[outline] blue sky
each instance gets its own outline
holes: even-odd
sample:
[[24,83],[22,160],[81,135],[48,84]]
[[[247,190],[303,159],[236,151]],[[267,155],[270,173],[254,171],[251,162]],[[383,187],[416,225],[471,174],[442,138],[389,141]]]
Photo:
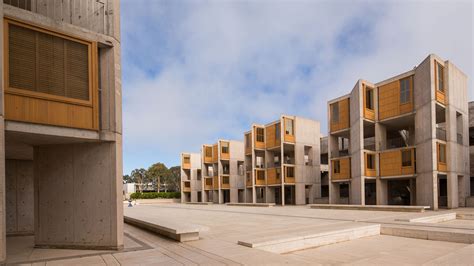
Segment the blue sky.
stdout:
[[[323,135],[327,132],[326,104],[328,100],[348,93],[359,78],[375,83],[411,69],[429,54],[434,53],[453,62],[470,77],[474,77],[473,62],[473,5],[471,1],[302,1],[170,1],[121,0],[121,19],[124,145],[124,173],[128,173],[135,168],[146,167],[156,162],[162,162],[169,166],[178,165],[180,151],[198,152],[202,143],[213,143],[218,139],[241,139],[252,123],[265,123],[275,120],[282,114],[298,115],[319,120]],[[469,85],[470,100],[474,99],[473,82],[470,78]]]

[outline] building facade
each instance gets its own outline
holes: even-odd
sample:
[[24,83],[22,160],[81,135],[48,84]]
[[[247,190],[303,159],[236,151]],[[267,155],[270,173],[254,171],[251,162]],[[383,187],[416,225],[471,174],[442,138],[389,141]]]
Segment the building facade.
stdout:
[[182,153],[181,156],[181,203],[192,202],[201,202],[202,196],[202,187],[201,160],[201,153]]
[[469,143],[470,165],[470,197],[467,205],[470,207],[474,207],[474,101],[470,101],[468,105],[469,111]]
[[5,0],[0,3],[0,15],[3,24],[0,45],[2,63],[0,98],[0,261],[6,260],[6,236],[33,235],[35,247],[118,249],[123,248],[122,155],[121,93],[119,1],[108,0],[102,1]]
[[298,204],[313,203],[315,198],[321,198],[320,147],[320,127],[319,122],[299,117],[283,115],[277,120],[266,125],[253,124],[251,130],[244,134],[245,154],[245,171],[246,201],[253,203]]
[[343,203],[369,205],[422,205],[437,209],[441,207],[454,208],[465,205],[470,181],[468,155],[468,134],[467,77],[452,63],[432,54],[412,70],[406,72],[378,83],[359,80],[349,94],[328,102],[328,136],[330,203]]
[[202,202],[227,203],[233,203],[244,202],[245,197],[244,192],[244,153],[243,142],[234,140],[218,140],[217,143],[210,145],[204,144],[201,149],[202,163],[202,170],[203,176],[202,185],[203,189],[202,194]]

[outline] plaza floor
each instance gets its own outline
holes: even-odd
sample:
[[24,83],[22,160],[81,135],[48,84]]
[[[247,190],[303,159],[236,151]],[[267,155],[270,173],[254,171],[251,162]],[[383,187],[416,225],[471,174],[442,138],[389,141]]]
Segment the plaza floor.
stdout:
[[[31,265],[195,265],[273,265],[286,264],[297,265],[340,264],[376,264],[380,265],[421,264],[431,265],[454,264],[474,265],[474,245],[470,244],[428,240],[382,235],[377,235],[329,245],[280,254],[243,246],[236,244],[240,240],[255,237],[277,236],[281,234],[310,230],[317,230],[340,225],[350,225],[356,223],[372,223],[389,224],[401,219],[450,212],[474,213],[474,209],[467,208],[435,212],[415,213],[310,209],[306,206],[290,206],[269,208],[213,205],[156,204],[134,206],[132,211],[146,213],[151,216],[162,217],[181,223],[186,222],[200,227],[200,240],[182,243],[167,239],[128,225],[124,225],[125,249],[120,252],[49,249],[33,249],[33,237],[9,237],[7,241],[8,253],[8,263]],[[454,220],[428,225],[436,228],[461,229],[470,233],[474,232],[474,220]],[[132,210],[125,206],[125,215]]]

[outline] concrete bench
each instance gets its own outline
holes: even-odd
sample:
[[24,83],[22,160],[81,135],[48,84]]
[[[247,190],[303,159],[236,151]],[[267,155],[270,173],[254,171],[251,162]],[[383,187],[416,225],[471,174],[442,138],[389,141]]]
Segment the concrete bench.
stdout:
[[245,239],[239,240],[237,244],[244,246],[280,254],[305,249],[312,248],[370,236],[375,236],[380,234],[380,224],[352,223],[335,223],[335,224],[324,226],[315,226],[314,228],[298,229],[293,229],[283,230],[267,236],[250,236]]
[[271,207],[275,206],[275,203],[226,203],[227,206],[238,206],[255,207]]
[[196,240],[199,240],[199,227],[187,224],[181,224],[174,221],[168,221],[153,219],[139,218],[135,218],[127,216],[124,216],[124,222],[154,233],[173,239],[180,242],[184,242]]
[[412,238],[428,240],[451,242],[457,243],[474,244],[474,231],[469,228],[455,228],[443,227],[437,226],[437,227],[425,225],[419,225],[389,224],[382,224],[380,231],[381,235],[388,235],[400,237]]
[[429,206],[410,206],[388,205],[357,205],[335,204],[310,204],[309,207],[313,209],[327,209],[350,210],[355,210],[378,211],[382,211],[403,212],[423,212],[429,208]]
[[415,223],[439,223],[447,221],[455,220],[456,218],[456,214],[455,212],[445,213],[438,214],[438,213],[429,212],[429,213],[422,214],[423,216],[412,217],[398,218],[394,220],[397,221],[408,222]]

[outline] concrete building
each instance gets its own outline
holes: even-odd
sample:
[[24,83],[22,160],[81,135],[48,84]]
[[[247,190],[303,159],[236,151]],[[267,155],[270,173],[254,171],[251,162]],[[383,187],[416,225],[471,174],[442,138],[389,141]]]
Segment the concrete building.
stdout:
[[330,203],[414,205],[422,205],[437,209],[441,207],[454,208],[466,205],[466,198],[469,194],[469,162],[468,133],[467,76],[452,63],[432,54],[412,70],[406,72],[375,84],[365,80],[359,80],[349,94],[330,101],[328,105],[329,150],[330,186]]
[[201,150],[202,162],[202,172],[203,176],[202,185],[202,202],[226,203],[230,203],[244,202],[244,149],[243,142],[234,140],[219,140],[214,145],[203,145]]
[[470,207],[474,207],[474,100],[473,102],[469,102],[468,106],[469,110],[469,142],[470,164],[470,197],[468,200],[468,204],[466,204]]
[[0,43],[3,62],[1,74],[0,105],[0,262],[6,260],[7,236],[34,235],[35,247],[48,247],[90,249],[121,249],[123,244],[122,161],[121,87],[119,1],[107,0],[56,1],[52,0],[5,0],[0,3],[0,15],[3,23]]
[[315,198],[321,198],[320,157],[320,127],[319,122],[295,116],[282,115],[279,119],[266,125],[253,124],[251,130],[244,134],[245,151],[246,189],[246,201],[254,203],[299,204],[313,203]]
[[201,202],[202,196],[202,188],[201,161],[201,153],[182,153],[181,156],[181,203],[190,202]]
[[320,142],[320,161],[321,183],[321,198],[317,198],[314,203],[329,203],[329,177],[328,156],[328,138],[326,135],[325,137],[321,137]]

